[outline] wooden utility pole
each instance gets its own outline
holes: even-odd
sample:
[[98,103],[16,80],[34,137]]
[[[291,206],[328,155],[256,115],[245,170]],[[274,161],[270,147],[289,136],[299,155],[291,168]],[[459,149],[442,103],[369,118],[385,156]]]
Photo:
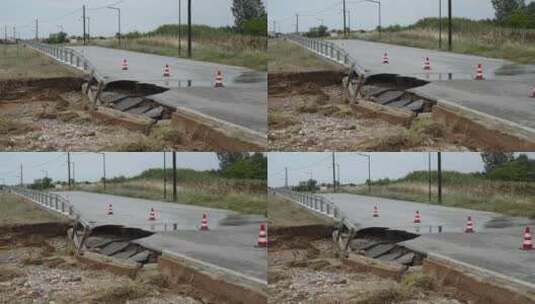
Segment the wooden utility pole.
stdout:
[[177,169],[176,164],[176,152],[173,152],[173,201],[177,202],[177,177],[176,173]]
[[449,25],[448,42],[448,49],[451,53],[452,49],[452,0],[448,0],[448,21]]
[[70,152],[67,152],[67,158],[68,174],[68,188],[70,191],[71,187],[71,170],[70,166],[71,166],[70,156]]
[[438,152],[437,172],[438,186],[438,203],[441,204],[442,204],[442,156],[441,152]]
[[335,156],[335,152],[332,152],[332,165],[333,181],[333,191],[336,192],[336,177]]

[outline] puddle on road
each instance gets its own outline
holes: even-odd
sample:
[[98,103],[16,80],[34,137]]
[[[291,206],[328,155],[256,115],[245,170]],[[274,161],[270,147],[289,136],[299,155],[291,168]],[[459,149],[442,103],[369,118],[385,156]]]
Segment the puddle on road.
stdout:
[[522,75],[535,74],[535,65],[515,64],[506,64],[499,68],[495,73],[498,76],[515,76]]
[[228,215],[218,223],[222,226],[240,226],[254,224],[258,224],[265,223],[266,219],[260,216],[244,215]]
[[267,73],[263,72],[246,72],[242,73],[237,77],[233,80],[233,83],[259,83],[266,82],[267,80]]

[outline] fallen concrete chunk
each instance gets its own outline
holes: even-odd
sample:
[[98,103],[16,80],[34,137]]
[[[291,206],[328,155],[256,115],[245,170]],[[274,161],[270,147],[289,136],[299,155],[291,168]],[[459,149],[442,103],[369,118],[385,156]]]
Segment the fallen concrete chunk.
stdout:
[[412,264],[415,257],[415,254],[411,252],[412,253],[408,253],[395,260],[395,261],[400,263],[404,265],[408,265]]
[[135,262],[140,263],[144,263],[149,260],[150,255],[150,251],[146,250],[129,257],[128,259]]
[[405,107],[414,112],[422,112],[425,104],[425,101],[421,100],[416,100],[418,101],[414,101]]
[[113,105],[113,109],[114,108],[121,111],[126,111],[130,109],[134,108],[141,104],[144,100],[144,98],[140,97],[128,97],[124,99],[117,102]]
[[399,258],[406,253],[402,252],[403,251],[393,251],[391,252],[377,257],[377,259],[384,261],[393,261]]
[[374,86],[364,86],[361,91],[363,96],[370,97],[375,97],[385,93],[391,90],[391,88],[387,88]]
[[149,104],[145,105],[144,105],[130,109],[127,112],[131,114],[140,115],[153,109],[154,107],[153,105]]
[[376,258],[389,252],[396,247],[392,244],[380,244],[373,247],[366,251],[366,256],[373,258]]
[[390,103],[400,99],[404,94],[404,92],[403,91],[399,91],[391,90],[393,91],[388,91],[380,95],[376,96],[377,103],[384,105],[386,105]]
[[131,245],[131,246],[122,251],[117,253],[113,255],[113,257],[121,259],[127,259],[133,256],[137,253],[137,246],[133,245]]
[[165,109],[162,106],[155,108],[143,114],[146,116],[147,116],[152,119],[158,119],[162,117],[164,110]]
[[102,92],[99,98],[102,103],[114,103],[128,97],[127,95],[122,94],[114,92]]
[[129,242],[114,242],[110,244],[103,248],[102,247],[101,253],[105,255],[111,256],[125,249],[129,246]]

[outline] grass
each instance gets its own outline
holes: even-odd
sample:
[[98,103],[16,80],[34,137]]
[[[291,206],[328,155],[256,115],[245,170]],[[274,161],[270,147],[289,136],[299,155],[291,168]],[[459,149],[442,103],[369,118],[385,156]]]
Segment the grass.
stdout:
[[299,207],[292,202],[280,197],[274,196],[270,196],[268,202],[268,216],[271,226],[282,227],[304,226],[309,225],[331,224],[329,221]]
[[[523,216],[535,219],[535,182],[516,182],[494,181],[466,174],[451,172],[445,172],[443,186],[443,205],[448,206],[495,212],[512,216]],[[372,192],[369,193],[367,187],[348,189],[344,190],[353,193],[395,199],[406,200],[423,203],[429,203],[428,196],[428,186],[427,181],[422,180],[427,173],[421,172],[416,179],[413,175],[403,179],[391,181],[383,181],[372,185]],[[436,181],[433,177],[432,184],[432,192],[434,196],[437,192]],[[433,202],[437,198],[433,196]],[[437,173],[432,173],[434,177]]]
[[[179,181],[178,187],[177,202],[183,204],[231,210],[243,214],[256,214],[265,215],[267,212],[267,197],[265,193],[265,184],[255,181],[246,181],[218,178],[208,178],[203,181]],[[121,182],[108,183],[106,191],[105,192],[100,184],[80,185],[77,186],[79,190],[138,198],[164,201],[163,192],[163,183],[161,179],[147,178],[140,179],[128,180]],[[168,200],[172,195],[172,186],[168,183],[167,188]]]
[[13,194],[3,193],[0,193],[0,225],[25,224],[32,224],[50,222],[55,222],[65,219],[60,216],[49,213],[40,209],[33,203],[27,200]]
[[278,39],[270,39],[268,45],[269,60],[268,69],[269,73],[280,72],[300,72],[324,70],[340,70],[339,66],[326,60],[321,59],[313,53],[304,49],[301,47],[286,41]]
[[[228,34],[217,38],[213,36],[204,38],[200,37],[195,40],[192,44],[192,59],[202,61],[231,65],[246,67],[258,71],[267,71],[268,56],[265,50],[265,38],[235,34]],[[178,41],[176,37],[163,35],[156,35],[130,39],[125,39],[120,47],[117,40],[113,39],[101,40],[94,40],[94,44],[105,47],[127,49],[127,50],[160,55],[177,57],[178,53]],[[187,58],[186,41],[182,41],[183,50],[180,58]]]
[[33,50],[21,45],[0,45],[0,80],[12,79],[37,79],[61,77],[70,77],[77,76],[76,72],[67,68],[56,62],[52,59]]
[[[504,59],[519,63],[531,64],[535,63],[535,31],[499,27],[488,21],[475,21],[456,17],[453,21],[454,26],[453,31],[453,47],[452,51],[456,53],[476,55],[487,57]],[[405,27],[398,26],[387,28],[380,36],[377,32],[361,33],[354,34],[354,38],[420,48],[433,49],[439,49],[439,39],[438,20],[435,18],[425,18],[412,25]],[[443,50],[447,50],[447,26],[443,35]]]
[[278,111],[274,110],[270,110],[269,113],[268,120],[268,124],[270,128],[275,129],[281,129],[294,125],[298,123],[297,119],[292,115],[286,112]]

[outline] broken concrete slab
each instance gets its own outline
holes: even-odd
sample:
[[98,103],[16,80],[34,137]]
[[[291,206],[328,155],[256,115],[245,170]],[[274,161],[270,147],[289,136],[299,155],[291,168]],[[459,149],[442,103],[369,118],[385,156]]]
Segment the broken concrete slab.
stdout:
[[145,99],[141,97],[128,97],[124,99],[117,102],[113,105],[113,108],[118,110],[123,111],[123,112],[136,107],[142,103]]
[[386,105],[392,102],[399,100],[405,94],[403,91],[391,90],[379,95],[375,97],[377,101],[377,103],[384,105]]
[[422,112],[424,108],[425,104],[425,101],[423,100],[416,100],[418,101],[414,101],[405,107],[414,112]]
[[412,100],[402,99],[401,100],[395,101],[388,104],[388,106],[398,108],[403,108],[408,105],[412,103],[413,102]]
[[139,263],[145,263],[149,258],[151,253],[147,250],[140,252],[128,258],[130,260]]
[[114,255],[119,252],[125,249],[129,246],[129,242],[114,242],[110,244],[103,248],[102,247],[101,253],[105,255],[110,256]]
[[395,260],[395,261],[400,263],[404,265],[411,265],[413,262],[416,255],[416,254],[411,252],[402,256]]
[[151,109],[151,110],[144,113],[143,115],[144,115],[152,119],[157,119],[161,118],[164,112],[164,107],[160,106],[159,107]]
[[149,104],[145,104],[147,105],[142,105],[138,107],[133,108],[128,110],[127,112],[131,114],[140,115],[153,109],[156,106]]
[[393,89],[389,88],[374,86],[364,86],[361,90],[362,95],[368,97],[375,97],[379,95],[383,94]]
[[113,257],[121,259],[127,259],[137,254],[138,246],[132,244],[124,250],[113,255]]
[[373,258],[376,258],[382,255],[386,254],[396,247],[396,245],[392,244],[379,244],[375,246],[366,251],[366,256]]
[[403,251],[402,251],[395,250],[391,252],[377,257],[377,259],[384,261],[393,261],[399,258],[405,254]]
[[129,96],[124,94],[113,92],[102,92],[99,98],[102,103],[114,103],[119,101]]

